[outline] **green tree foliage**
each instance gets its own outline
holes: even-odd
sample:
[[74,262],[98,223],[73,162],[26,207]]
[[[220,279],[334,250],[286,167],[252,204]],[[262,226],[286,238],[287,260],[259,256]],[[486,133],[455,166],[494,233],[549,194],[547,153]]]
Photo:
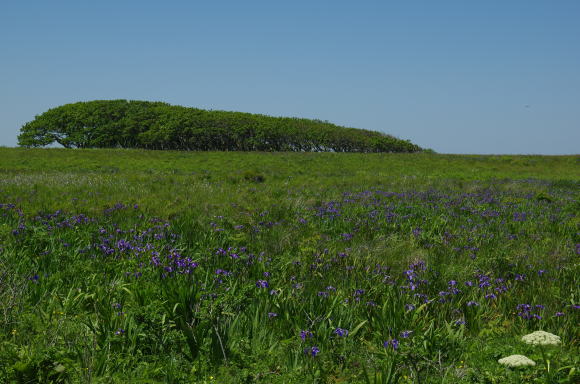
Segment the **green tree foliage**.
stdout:
[[296,118],[275,117],[237,112],[215,111],[175,106],[160,102],[116,100],[98,100],[63,105],[49,110],[22,126],[18,137],[19,145],[26,147],[42,147],[56,142],[66,148],[129,148],[195,150],[248,151],[308,151],[349,152],[418,152],[422,149],[411,142],[378,132],[338,126],[325,121]]

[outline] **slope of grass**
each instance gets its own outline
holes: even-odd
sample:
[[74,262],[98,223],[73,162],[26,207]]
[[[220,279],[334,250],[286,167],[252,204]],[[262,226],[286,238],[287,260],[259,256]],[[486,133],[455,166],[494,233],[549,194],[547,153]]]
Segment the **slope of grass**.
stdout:
[[[579,156],[462,156],[421,154],[197,153],[121,150],[0,149],[0,382],[108,382],[238,383],[369,382],[373,383],[578,382],[578,276],[580,192]],[[540,329],[559,335],[563,344],[541,350],[520,341],[521,336]],[[538,363],[532,369],[508,370],[496,361],[511,354],[524,354]]]

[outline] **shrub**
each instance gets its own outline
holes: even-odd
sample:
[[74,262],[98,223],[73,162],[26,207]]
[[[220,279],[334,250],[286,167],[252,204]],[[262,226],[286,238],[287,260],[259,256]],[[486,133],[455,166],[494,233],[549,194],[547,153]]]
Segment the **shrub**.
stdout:
[[251,151],[340,152],[417,152],[422,150],[415,144],[379,132],[338,126],[325,121],[294,118],[277,117],[237,112],[213,111],[175,106],[160,102],[116,100],[98,100],[63,105],[49,110],[22,126],[18,138],[19,145],[26,147],[42,147],[56,142],[66,148],[134,148],[188,150]]

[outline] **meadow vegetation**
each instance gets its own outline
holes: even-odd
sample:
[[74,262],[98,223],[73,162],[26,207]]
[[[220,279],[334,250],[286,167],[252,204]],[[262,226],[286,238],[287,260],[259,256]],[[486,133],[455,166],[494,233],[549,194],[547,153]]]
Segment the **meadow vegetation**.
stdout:
[[[580,166],[580,156],[470,156],[417,153],[397,154],[200,152],[123,150],[0,149],[0,382],[26,383],[500,383],[578,383],[579,345]],[[541,330],[559,336],[558,343],[537,345],[522,336]]]

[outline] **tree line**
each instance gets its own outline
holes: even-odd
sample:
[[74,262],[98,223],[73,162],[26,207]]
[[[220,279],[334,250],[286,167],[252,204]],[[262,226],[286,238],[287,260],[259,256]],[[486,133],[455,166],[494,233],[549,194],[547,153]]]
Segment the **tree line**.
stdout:
[[56,143],[66,148],[131,148],[187,150],[252,151],[319,151],[342,152],[417,152],[423,149],[407,140],[402,140],[386,134],[374,131],[343,127],[324,121],[299,118],[275,117],[257,114],[208,110],[171,105],[161,102],[117,100],[99,100],[68,104],[50,109],[21,127],[18,142],[21,147],[41,147]]

